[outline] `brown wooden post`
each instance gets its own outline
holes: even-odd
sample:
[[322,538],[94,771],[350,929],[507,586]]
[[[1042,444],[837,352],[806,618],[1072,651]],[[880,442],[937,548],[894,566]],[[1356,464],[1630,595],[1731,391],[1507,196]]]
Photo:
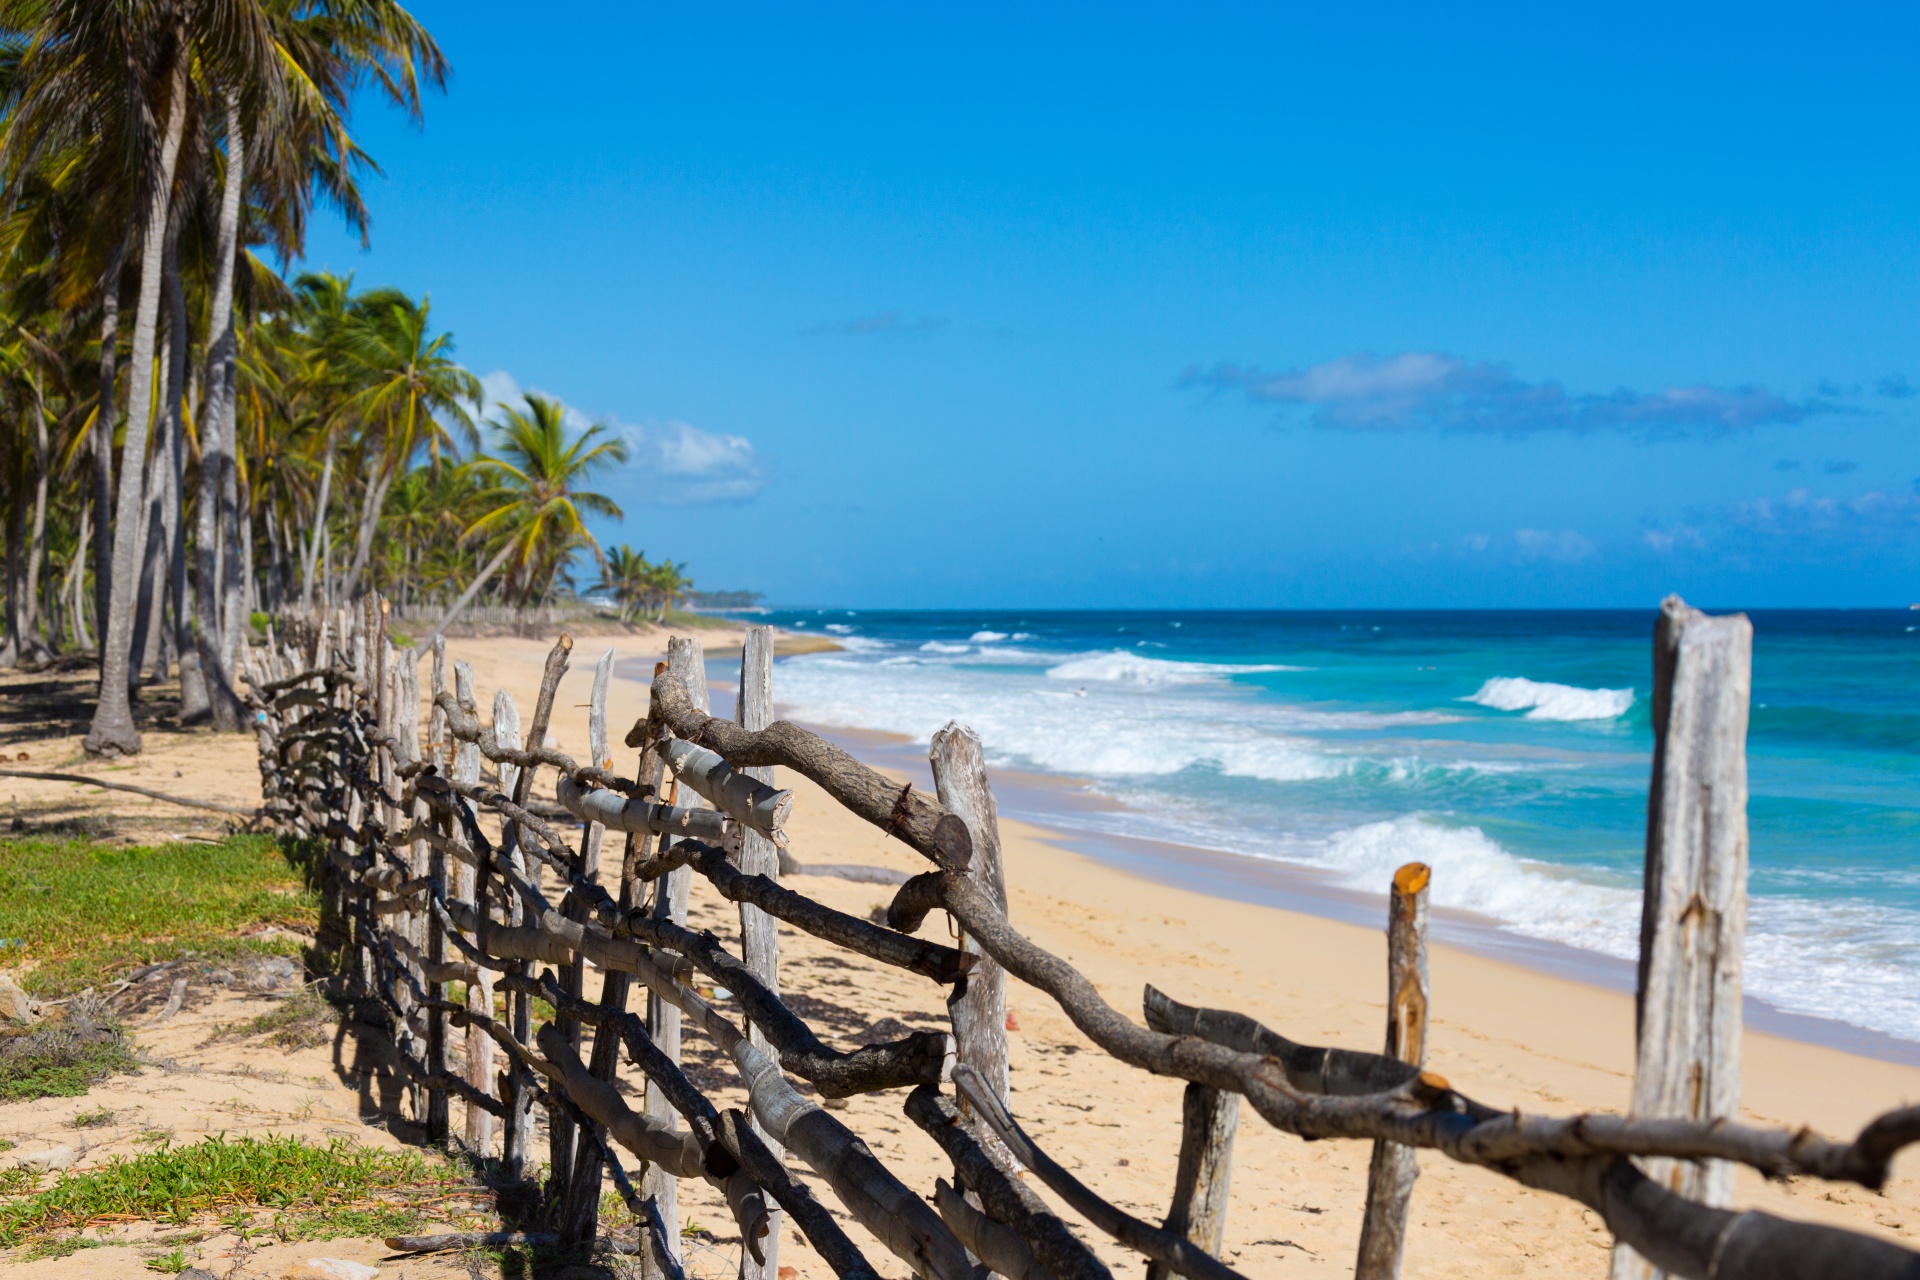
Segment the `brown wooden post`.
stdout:
[[[1655,632],[1652,714],[1655,738],[1649,804],[1637,1009],[1638,1054],[1632,1112],[1642,1116],[1732,1119],[1739,1102],[1742,975],[1748,851],[1745,741],[1749,713],[1752,625],[1744,615],[1710,617],[1671,595],[1663,604]],[[1725,1163],[1651,1159],[1640,1162],[1651,1179],[1687,1198],[1716,1207],[1731,1202],[1731,1167]],[[1646,1280],[1667,1275],[1623,1245],[1615,1244],[1613,1280]]]
[[[772,679],[775,631],[771,626],[751,626],[745,632],[735,722],[747,730],[759,731],[772,722]],[[739,907],[743,959],[749,970],[777,995],[779,991],[777,921],[758,908],[742,902]],[[778,848],[769,837],[748,828],[743,833],[737,863],[744,873],[779,878]],[[779,1270],[778,1254],[783,1215],[777,1207],[769,1205],[769,1232],[762,1242],[765,1262],[756,1262],[748,1251],[740,1263],[742,1280],[775,1280]],[[775,771],[769,766],[742,769],[750,777],[773,786]],[[782,1152],[755,1119],[753,1124],[778,1160]],[[753,1044],[764,1049],[768,1046],[759,1028],[750,1024],[749,1031]]]
[[[1426,946],[1427,908],[1431,871],[1424,863],[1410,863],[1400,867],[1392,879],[1388,933],[1389,996],[1385,1055],[1416,1066],[1424,1063],[1430,994]],[[1376,1140],[1372,1154],[1355,1277],[1359,1280],[1393,1280],[1399,1273],[1411,1195],[1418,1172],[1414,1150],[1394,1143]]]
[[[995,803],[987,776],[981,740],[970,728],[952,721],[931,738],[930,761],[940,803],[966,823],[974,851],[967,874],[1006,914],[1007,901]],[[1008,1099],[1010,1079],[1007,1043],[1006,971],[981,949],[975,939],[963,936],[959,945],[980,957],[947,1000],[956,1044],[956,1063],[973,1067],[1003,1104]],[[976,1139],[1011,1169],[1018,1164],[988,1127],[969,1115],[965,1122]]]

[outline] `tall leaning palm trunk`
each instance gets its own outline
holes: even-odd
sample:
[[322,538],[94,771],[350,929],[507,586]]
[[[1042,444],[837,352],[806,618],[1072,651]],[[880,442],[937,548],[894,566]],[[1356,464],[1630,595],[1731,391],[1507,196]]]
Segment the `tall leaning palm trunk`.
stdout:
[[176,245],[170,247],[165,264],[167,317],[166,378],[162,409],[166,432],[165,540],[167,553],[166,599],[169,631],[165,632],[179,663],[180,696],[179,717],[183,723],[199,720],[208,714],[208,694],[197,649],[188,618],[191,607],[188,600],[185,550],[184,437],[189,340],[187,311]]
[[91,434],[93,504],[99,518],[93,527],[93,553],[95,572],[95,621],[103,627],[110,612],[113,555],[112,526],[106,514],[113,509],[113,438],[116,415],[116,374],[120,283],[126,249],[124,240],[116,250],[103,277],[99,401]]
[[137,754],[143,745],[132,716],[128,669],[134,626],[133,609],[139,586],[137,568],[141,553],[142,462],[146,455],[153,393],[153,362],[173,181],[186,124],[187,67],[183,51],[177,56],[170,74],[166,121],[157,171],[149,193],[141,247],[140,281],[130,360],[128,417],[122,455],[120,488],[115,509],[111,593],[103,643],[99,703],[84,746],[89,755],[110,757]]
[[239,636],[235,617],[243,608],[238,521],[233,392],[237,351],[233,306],[239,219],[245,176],[245,148],[239,97],[231,90],[226,93],[227,163],[220,213],[215,286],[209,318],[210,341],[205,379],[207,393],[199,418],[201,458],[196,519],[197,651],[213,724],[223,732],[242,727],[241,705],[233,685]]
[[40,615],[39,583],[46,545],[46,525],[49,473],[49,444],[46,426],[46,414],[39,377],[36,373],[31,377],[34,394],[34,432],[33,439],[34,493],[32,523],[28,543],[22,615],[19,621],[18,656],[22,659],[43,660],[52,655],[45,642],[43,621]]

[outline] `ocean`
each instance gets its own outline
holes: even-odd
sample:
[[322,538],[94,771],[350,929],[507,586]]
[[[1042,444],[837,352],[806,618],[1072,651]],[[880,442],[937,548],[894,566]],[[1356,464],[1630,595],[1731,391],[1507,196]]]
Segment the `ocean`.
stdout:
[[[759,620],[834,637],[843,650],[782,659],[774,683],[783,716],[820,726],[903,735],[920,745],[951,718],[973,726],[997,768],[1060,779],[1056,794],[1086,798],[1028,815],[1091,841],[1153,840],[1218,864],[1221,854],[1294,869],[1340,888],[1379,895],[1398,864],[1417,859],[1434,867],[1433,905],[1497,933],[1622,962],[1636,955],[1651,735],[1648,713],[1653,610],[1635,611],[1365,612],[1000,612],[776,611]],[[1749,745],[1751,860],[1746,993],[1774,1009],[1920,1043],[1920,611],[1757,611]]]

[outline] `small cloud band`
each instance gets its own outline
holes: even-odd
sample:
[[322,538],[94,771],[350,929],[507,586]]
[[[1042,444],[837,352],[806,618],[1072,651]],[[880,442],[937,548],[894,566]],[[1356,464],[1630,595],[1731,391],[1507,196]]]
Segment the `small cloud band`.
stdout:
[[1674,386],[1650,393],[1623,388],[1607,393],[1570,393],[1555,381],[1523,381],[1507,365],[1475,363],[1441,352],[1405,352],[1382,357],[1360,352],[1303,368],[1276,372],[1230,363],[1187,370],[1182,384],[1243,393],[1250,402],[1307,408],[1315,426],[1345,431],[1398,432],[1428,429],[1517,435],[1551,431],[1582,433],[1617,431],[1653,437],[1730,435],[1764,425],[1797,423],[1816,413],[1834,411],[1825,401],[1791,401],[1759,387]]

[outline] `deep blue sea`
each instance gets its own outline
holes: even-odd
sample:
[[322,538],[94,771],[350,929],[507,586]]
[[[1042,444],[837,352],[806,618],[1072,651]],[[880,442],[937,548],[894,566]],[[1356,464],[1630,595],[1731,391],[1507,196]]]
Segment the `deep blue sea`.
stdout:
[[[951,718],[973,725],[997,765],[1079,779],[1113,802],[1076,818],[1084,826],[1313,868],[1355,888],[1379,893],[1395,867],[1414,858],[1433,865],[1435,904],[1475,912],[1510,932],[1629,959],[1635,955],[1651,735],[1647,711],[1653,611],[1572,612],[929,612],[777,611],[764,620],[835,636],[845,651],[783,659],[775,683],[783,714],[815,724],[883,730],[923,741]],[[1779,1008],[1920,1041],[1920,611],[1766,611],[1757,611],[1750,742],[1751,899],[1746,990]]]

